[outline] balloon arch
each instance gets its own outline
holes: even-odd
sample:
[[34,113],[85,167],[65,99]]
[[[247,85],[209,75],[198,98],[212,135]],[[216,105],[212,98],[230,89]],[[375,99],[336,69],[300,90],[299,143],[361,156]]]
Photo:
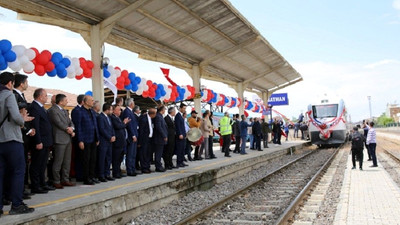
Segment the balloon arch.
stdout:
[[[34,47],[28,48],[22,45],[12,45],[10,41],[4,39],[0,41],[0,71],[4,70],[8,68],[16,72],[22,70],[28,74],[35,73],[40,76],[44,76],[46,74],[51,77],[67,78],[80,80],[83,78],[91,78],[92,74],[93,62],[82,57],[79,58],[63,55],[59,52],[52,53],[47,50],[40,51]],[[134,73],[109,65],[103,68],[103,76],[119,90],[130,90],[145,98],[151,98],[165,102],[176,102],[195,98],[195,88],[190,85],[174,85],[159,84],[139,76]],[[233,107],[240,107],[243,103],[245,109],[254,112],[262,112],[266,107],[253,102],[234,97],[229,97],[209,89],[203,89],[201,92],[201,101],[214,104],[218,106]]]

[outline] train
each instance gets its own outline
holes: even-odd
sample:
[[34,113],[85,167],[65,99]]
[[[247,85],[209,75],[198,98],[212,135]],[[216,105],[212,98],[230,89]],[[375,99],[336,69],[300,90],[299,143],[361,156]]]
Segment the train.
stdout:
[[342,99],[336,102],[331,102],[327,99],[323,99],[319,104],[309,104],[305,117],[305,122],[308,127],[307,133],[311,143],[316,145],[320,147],[327,146],[335,146],[345,143],[348,139],[349,132],[349,128],[347,122],[347,114],[345,104]]

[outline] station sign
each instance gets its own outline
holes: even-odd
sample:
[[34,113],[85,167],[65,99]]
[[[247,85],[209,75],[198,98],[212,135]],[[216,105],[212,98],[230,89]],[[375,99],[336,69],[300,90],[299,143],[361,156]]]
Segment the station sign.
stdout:
[[274,93],[276,94],[272,94],[268,100],[268,105],[276,106],[279,105],[289,105],[289,102],[287,93]]

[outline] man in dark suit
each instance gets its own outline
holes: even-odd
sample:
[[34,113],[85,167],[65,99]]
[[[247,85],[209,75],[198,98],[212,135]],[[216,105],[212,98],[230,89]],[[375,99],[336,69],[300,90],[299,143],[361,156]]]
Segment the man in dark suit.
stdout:
[[184,163],[184,154],[186,133],[185,128],[185,122],[183,117],[182,116],[185,111],[186,113],[186,104],[182,103],[180,105],[179,111],[176,115],[175,117],[176,137],[176,144],[177,164],[178,167],[184,167],[188,165]]
[[[140,150],[137,146],[137,150],[136,155],[137,156],[135,160],[135,167],[137,171],[140,171],[141,170],[140,163]],[[133,107],[133,112],[136,119],[137,123],[139,123],[139,119],[141,112],[140,107],[137,105],[135,105],[134,109]],[[136,137],[139,138],[139,137],[140,136]]]
[[[67,97],[63,94],[57,94],[56,97],[55,104],[48,110],[48,114],[51,122],[52,123],[54,143],[54,160],[52,170],[54,183],[53,181],[54,188],[61,189],[65,186],[75,186],[75,184],[70,182],[69,175],[70,172],[71,156],[72,147],[71,142],[71,138],[75,136],[74,129],[71,121],[69,117],[68,113],[64,108],[68,102]],[[60,169],[61,171],[61,179],[60,179]]]
[[[152,146],[154,150],[155,154],[155,162],[156,172],[165,172],[165,168],[162,166],[161,159],[164,149],[165,145],[167,144],[168,138],[168,132],[166,123],[163,117],[163,113],[164,114],[166,110],[165,106],[161,105],[157,110],[156,116],[153,120],[154,126],[154,133],[151,141],[153,145]],[[150,109],[149,112],[154,110],[156,109]]]
[[171,170],[174,166],[172,161],[173,153],[174,155],[175,142],[175,138],[176,130],[174,120],[175,114],[176,116],[176,111],[175,107],[172,107],[168,108],[168,114],[164,119],[167,126],[168,136],[168,140],[163,153],[163,157],[165,165],[165,169]]
[[[82,160],[80,152],[78,142],[76,134],[72,139],[72,165],[71,165],[74,171],[75,177],[77,181],[83,181],[83,169]],[[77,101],[78,105],[73,108],[71,112],[71,119],[73,123],[73,124],[77,124],[78,119],[79,117],[80,111],[82,108],[84,95],[82,94],[81,94],[77,96]]]
[[112,168],[113,178],[119,179],[122,178],[121,169],[120,170],[121,163],[120,158],[121,160],[121,155],[123,154],[123,150],[126,146],[127,142],[126,143],[127,134],[126,127],[130,120],[129,118],[125,118],[123,121],[120,119],[121,111],[121,107],[118,105],[114,105],[113,108],[113,114],[110,116],[111,120],[115,133],[115,137],[116,139],[114,143],[113,141],[112,152]]
[[[26,91],[29,86],[28,83],[28,76],[21,74],[17,73],[13,76],[15,77],[14,86],[13,92],[16,98],[17,103],[19,109],[24,108],[28,108],[29,105],[27,101],[23,92]],[[25,167],[25,177],[24,181],[25,185],[29,185],[29,164],[28,155],[30,148],[32,140],[32,138],[35,134],[35,129],[31,127],[33,126],[31,122],[26,122],[21,130],[24,143]],[[30,193],[26,191],[24,191],[24,196],[23,194],[24,199],[29,199],[30,197],[29,198]],[[28,135],[26,134],[29,133]]]
[[48,160],[49,152],[49,148],[53,145],[52,126],[50,120],[46,111],[44,105],[47,101],[47,93],[44,89],[40,88],[35,90],[33,95],[34,101],[30,104],[29,111],[30,116],[35,117],[32,124],[36,131],[34,138],[34,144],[32,145],[31,156],[31,168],[30,172],[31,186],[31,193],[46,193],[50,190],[55,190],[54,188],[47,185],[45,179],[45,172]]
[[127,175],[130,176],[135,176],[137,175],[135,165],[136,158],[137,152],[137,147],[138,127],[138,123],[135,116],[133,112],[133,109],[135,105],[133,98],[128,98],[126,101],[126,108],[123,112],[122,114],[122,118],[128,118],[131,120],[127,125],[128,136],[127,140],[128,142],[126,156],[126,160],[125,164],[126,164]]
[[138,141],[138,146],[141,150],[140,149],[141,154],[140,157],[141,165],[141,169],[143,173],[151,173],[150,168],[151,155],[150,146],[150,140],[153,136],[153,124],[152,119],[156,117],[156,112],[154,109],[147,112],[149,113],[144,113],[140,116],[139,121],[139,135],[140,137]]
[[233,152],[234,153],[240,153],[240,133],[239,118],[239,114],[234,114],[233,116],[232,133],[234,135],[235,139],[235,148]]
[[255,149],[259,151],[264,151],[261,148],[261,138],[262,134],[261,129],[261,125],[259,121],[259,118],[255,118],[255,122],[253,124],[252,129],[252,133],[254,137],[255,147]]
[[112,106],[108,103],[104,103],[102,109],[103,112],[97,117],[97,122],[98,124],[100,141],[97,162],[98,162],[97,166],[98,170],[98,177],[101,182],[106,182],[107,180],[112,181],[115,179],[110,176],[110,167],[112,159],[112,144],[116,139],[115,134],[110,117],[112,112]]
[[75,129],[80,153],[83,160],[83,178],[84,184],[88,185],[92,185],[96,182],[95,175],[96,159],[97,155],[96,148],[99,143],[99,134],[98,130],[96,117],[96,113],[91,109],[94,101],[92,96],[85,95],[83,99],[83,106],[79,112],[79,115],[75,125]]

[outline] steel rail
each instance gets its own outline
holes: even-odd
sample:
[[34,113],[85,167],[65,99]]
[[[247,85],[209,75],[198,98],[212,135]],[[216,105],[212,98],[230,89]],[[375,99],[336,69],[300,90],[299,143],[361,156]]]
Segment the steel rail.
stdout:
[[222,199],[190,215],[175,223],[176,225],[180,225],[189,224],[201,216],[222,205],[228,201],[236,197],[245,191],[254,186],[262,182],[266,179],[286,168],[298,161],[318,151],[310,151],[312,152],[306,154],[303,156],[299,158],[289,162],[268,174],[262,178],[259,179],[242,188],[241,188],[230,194],[226,196]]
[[335,151],[319,170],[317,172],[302,190],[290,204],[286,209],[281,215],[275,223],[277,225],[287,224],[291,223],[289,221],[295,213],[296,210],[298,206],[302,201],[309,193],[312,187],[317,183],[319,179],[323,174],[324,171],[328,168],[340,149],[345,145],[340,145]]

